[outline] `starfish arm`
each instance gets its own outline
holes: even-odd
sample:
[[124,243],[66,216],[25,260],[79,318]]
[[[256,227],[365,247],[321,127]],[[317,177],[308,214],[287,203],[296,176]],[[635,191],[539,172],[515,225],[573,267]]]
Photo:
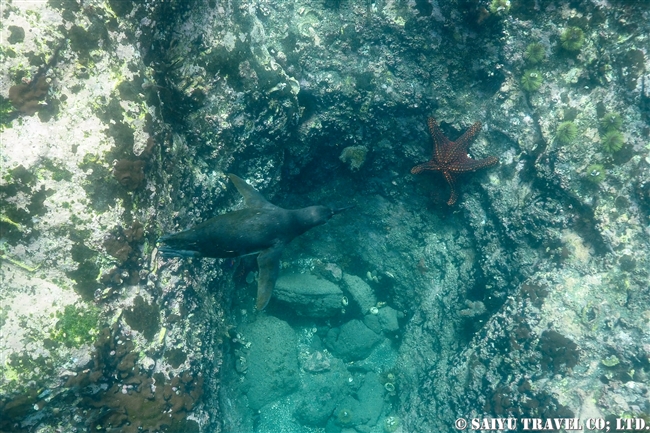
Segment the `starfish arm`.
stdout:
[[427,161],[429,162],[422,163],[417,165],[411,169],[411,173],[414,174],[418,174],[426,170],[439,171],[440,169],[439,165],[433,161]]
[[454,142],[447,152],[449,160],[455,160],[462,157],[466,156],[469,145],[480,131],[482,126],[481,122],[476,122],[459,138]]
[[451,194],[449,199],[447,203],[449,206],[453,205],[456,201],[458,197],[458,194],[455,183],[455,180],[453,176],[450,172],[444,170],[443,174],[446,180],[450,187],[450,192]]
[[446,159],[445,155],[447,155],[446,148],[447,150],[452,143],[443,133],[438,124],[435,118],[429,116],[428,121],[429,130],[434,143],[433,152],[433,159],[439,161],[443,161]]
[[458,161],[458,163],[451,166],[447,169],[451,172],[457,173],[466,172],[472,172],[488,167],[495,165],[499,162],[498,158],[492,156],[484,159],[478,160],[473,159],[465,156],[465,158]]

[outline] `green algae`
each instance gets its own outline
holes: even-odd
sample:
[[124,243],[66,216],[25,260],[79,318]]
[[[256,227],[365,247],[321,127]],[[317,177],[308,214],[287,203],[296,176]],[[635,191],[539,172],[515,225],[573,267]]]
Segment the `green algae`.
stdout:
[[601,360],[602,365],[603,365],[607,367],[613,367],[619,364],[620,362],[618,358],[615,355],[611,355]]
[[510,10],[511,4],[510,0],[491,0],[489,7],[489,11],[494,14],[503,15],[507,14]]
[[61,181],[63,180],[68,181],[72,180],[73,173],[68,170],[64,168],[62,164],[55,162],[47,158],[43,163],[44,168],[52,173],[52,179],[56,181]]
[[41,265],[42,264],[38,264],[35,266],[31,266],[16,259],[15,259],[8,255],[3,253],[4,254],[0,254],[0,260],[5,260],[20,268],[25,270],[28,272],[32,273],[39,269]]
[[14,110],[10,100],[1,96],[0,97],[0,132],[8,127],[11,123],[14,117],[12,114]]
[[63,312],[57,312],[58,321],[50,335],[50,340],[63,344],[69,348],[78,347],[84,344],[92,343],[95,337],[99,320],[99,311],[93,307],[87,308],[80,308],[74,305],[69,305],[65,307]]

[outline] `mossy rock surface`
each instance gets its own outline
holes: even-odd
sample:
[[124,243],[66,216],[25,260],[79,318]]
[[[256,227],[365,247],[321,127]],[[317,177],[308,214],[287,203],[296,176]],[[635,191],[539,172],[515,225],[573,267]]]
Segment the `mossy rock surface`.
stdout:
[[99,311],[93,308],[87,309],[82,309],[72,305],[67,305],[62,313],[57,314],[58,321],[50,337],[53,341],[63,343],[67,348],[77,347],[87,343],[94,341],[94,335],[97,331],[98,319]]
[[351,298],[350,300],[356,303],[364,314],[368,312],[373,307],[376,305],[377,301],[376,297],[371,287],[361,278],[355,275],[343,274],[343,280],[344,286]]
[[342,303],[343,293],[337,285],[327,280],[315,276],[311,274],[287,274],[281,276],[277,281],[274,290],[274,295],[276,299],[287,305],[292,311],[301,316],[322,318],[334,316],[338,314],[343,306]]
[[[349,427],[365,425],[369,427],[376,425],[383,408],[385,390],[380,382],[377,373],[370,372],[363,377],[363,382],[356,395],[350,395],[341,400],[333,415],[334,423],[344,427]],[[365,431],[360,429],[358,431]]]
[[383,338],[379,335],[370,329],[362,322],[358,320],[351,320],[343,325],[339,328],[331,328],[326,337],[325,343],[332,352],[346,362],[357,361],[365,358],[371,353],[373,349]]
[[[301,424],[311,426],[324,426],[336,407],[344,389],[344,382],[347,376],[345,368],[341,360],[336,360],[339,362],[334,363],[332,370],[311,376],[309,381],[305,381],[305,383],[299,394],[301,397],[297,406],[294,416]],[[321,396],[315,399],[314,396]]]
[[299,371],[297,347],[297,340],[295,332],[286,322],[271,316],[262,316],[256,321],[246,326],[243,332],[244,336],[251,344],[247,359],[248,367],[243,384],[243,392],[247,395],[250,408],[254,410],[258,410],[265,405],[297,390],[299,386],[298,375]]

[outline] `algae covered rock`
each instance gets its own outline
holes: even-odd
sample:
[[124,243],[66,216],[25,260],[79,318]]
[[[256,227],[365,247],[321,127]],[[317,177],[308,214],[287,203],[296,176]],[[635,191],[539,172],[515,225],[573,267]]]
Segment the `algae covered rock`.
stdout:
[[311,274],[288,274],[282,276],[277,280],[274,292],[275,298],[280,301],[287,304],[298,315],[310,317],[331,317],[339,313],[342,307],[343,293],[339,287],[333,283],[327,280],[319,278]]
[[287,415],[286,407],[283,405],[290,404],[291,397],[287,397],[276,404],[268,405],[261,409],[257,418],[255,430],[237,430],[235,431],[276,432],[298,432],[302,431],[300,424],[293,418]]
[[358,320],[353,320],[346,323],[339,328],[333,328],[329,330],[325,339],[325,343],[332,352],[346,362],[354,361],[363,359],[369,355],[373,349],[383,338],[379,335],[370,329],[362,322]]
[[271,316],[262,316],[256,321],[246,326],[244,333],[251,344],[247,359],[248,367],[243,384],[243,391],[248,397],[249,406],[254,410],[258,410],[263,406],[295,391],[299,387],[298,372],[297,341],[295,332],[286,322]]
[[367,283],[360,278],[354,275],[344,274],[343,279],[344,284],[347,291],[353,300],[357,303],[364,314],[368,312],[371,308],[375,306],[377,302],[376,298],[372,289]]
[[349,395],[342,399],[334,413],[334,423],[344,427],[348,427],[366,425],[371,427],[376,425],[383,408],[385,390],[380,382],[377,374],[371,371],[363,377],[363,382],[356,395],[357,396]]
[[383,332],[394,332],[399,330],[398,317],[398,312],[394,309],[390,307],[385,307],[380,309],[377,315],[381,328]]
[[[324,372],[311,377],[309,381],[305,381],[304,385],[299,394],[301,396],[294,415],[297,420],[303,425],[318,426],[324,425],[332,414],[337,404],[341,397],[342,390],[344,389],[344,378],[345,369],[341,361],[337,360],[335,367],[330,371]],[[319,398],[314,398],[314,396],[319,396]]]
[[388,333],[394,332],[399,330],[398,313],[395,309],[387,306],[376,310],[376,314],[371,313],[366,315],[363,320],[364,324],[372,330],[379,334],[383,332]]

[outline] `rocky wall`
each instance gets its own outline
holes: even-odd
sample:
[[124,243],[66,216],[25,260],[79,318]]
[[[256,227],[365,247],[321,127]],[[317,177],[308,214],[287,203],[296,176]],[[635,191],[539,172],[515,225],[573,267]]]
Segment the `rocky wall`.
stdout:
[[[319,1],[79,2],[52,0],[45,3],[14,3],[3,10],[0,92],[2,156],[0,188],[1,215],[0,408],[5,414],[0,428],[9,431],[101,430],[198,431],[451,431],[458,417],[647,417],[648,334],[647,330],[650,106],[647,42],[648,10],[630,2],[419,1]],[[240,199],[224,174],[240,175],[276,205],[293,209],[313,204],[357,206],[295,240],[284,252],[276,294],[265,313],[254,312],[255,260],[163,259],[156,256],[156,239],[237,207]],[[474,159],[498,156],[500,165],[458,178],[458,203],[448,207],[449,187],[438,173],[409,174],[412,167],[431,158],[432,143],[425,125],[432,115],[452,141],[479,120],[484,126],[468,150]]]

